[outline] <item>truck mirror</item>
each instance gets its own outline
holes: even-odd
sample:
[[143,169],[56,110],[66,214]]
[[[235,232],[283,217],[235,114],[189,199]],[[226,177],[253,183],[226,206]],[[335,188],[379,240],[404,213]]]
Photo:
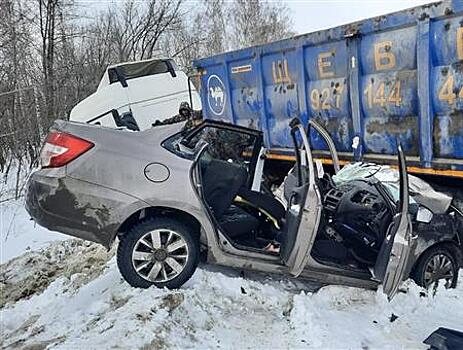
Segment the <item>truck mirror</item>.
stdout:
[[116,77],[117,81],[121,84],[123,88],[127,88],[128,86],[127,80],[126,80],[125,76],[119,67],[113,67],[108,70],[108,72],[111,78],[111,75]]
[[126,127],[128,129],[134,131],[140,131],[138,124],[137,124],[135,119],[133,116],[132,112],[124,112],[121,117],[121,121],[122,125]]

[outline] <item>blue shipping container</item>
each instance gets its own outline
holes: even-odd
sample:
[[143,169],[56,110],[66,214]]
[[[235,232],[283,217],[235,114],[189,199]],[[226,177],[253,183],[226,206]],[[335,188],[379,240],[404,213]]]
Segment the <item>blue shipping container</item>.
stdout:
[[[315,118],[331,133],[342,159],[352,159],[352,137],[361,136],[364,159],[385,162],[395,160],[396,138],[400,139],[407,153],[411,172],[463,177],[463,0],[454,0],[431,4],[330,29],[298,36],[280,41],[197,60],[194,64],[201,74],[200,89],[204,116],[210,119],[226,120],[241,125],[259,128],[265,132],[270,157],[282,159],[291,154],[288,122],[297,115],[306,123],[309,118]],[[326,145],[315,135],[311,135],[312,146],[323,156]]]

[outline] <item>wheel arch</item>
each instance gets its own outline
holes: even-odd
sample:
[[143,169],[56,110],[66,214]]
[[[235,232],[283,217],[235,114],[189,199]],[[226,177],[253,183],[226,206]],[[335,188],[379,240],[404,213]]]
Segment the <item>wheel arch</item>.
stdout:
[[456,235],[453,239],[443,240],[444,241],[435,242],[434,244],[430,244],[426,247],[415,254],[415,260],[411,269],[412,274],[418,265],[422,257],[425,253],[434,248],[443,246],[444,247],[451,247],[455,254],[460,267],[463,267],[463,253],[461,245],[459,243],[458,238]]
[[193,215],[185,211],[176,208],[161,206],[147,206],[138,209],[130,214],[120,225],[112,238],[112,242],[114,241],[115,237],[124,235],[132,226],[141,221],[148,218],[165,217],[172,218],[186,224],[189,228],[193,228],[193,232],[197,234],[198,239],[206,239],[207,240],[206,235],[201,235],[201,228],[202,226],[199,220]]

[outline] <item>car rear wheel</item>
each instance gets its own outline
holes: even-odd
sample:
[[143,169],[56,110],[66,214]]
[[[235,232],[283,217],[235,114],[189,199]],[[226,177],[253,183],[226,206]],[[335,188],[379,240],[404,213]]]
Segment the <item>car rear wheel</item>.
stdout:
[[194,233],[183,224],[171,218],[153,218],[142,222],[132,227],[120,240],[117,253],[117,262],[119,270],[126,281],[133,287],[147,288],[153,285],[172,289],[180,287],[192,276],[198,264],[199,256],[199,245]]
[[442,282],[446,288],[455,288],[457,284],[459,267],[457,258],[455,252],[455,248],[450,244],[446,244],[433,247],[426,251],[419,259],[412,276],[416,283],[421,286],[428,288],[432,286],[435,287]]

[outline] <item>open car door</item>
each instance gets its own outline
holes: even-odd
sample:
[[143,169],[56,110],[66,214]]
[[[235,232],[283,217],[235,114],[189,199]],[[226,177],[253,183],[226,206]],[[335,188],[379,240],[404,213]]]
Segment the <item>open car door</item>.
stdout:
[[335,174],[339,172],[340,168],[339,159],[337,151],[334,142],[328,132],[317,122],[313,119],[313,118],[309,120],[308,126],[307,135],[311,135],[311,129],[313,129],[322,137],[326,144],[329,150]]
[[[280,249],[280,253],[282,260],[288,268],[290,274],[297,276],[302,272],[306,264],[318,230],[322,207],[321,196],[315,180],[315,171],[311,151],[306,133],[299,120],[296,118],[290,122],[291,134],[293,139],[296,156],[296,162],[295,173],[288,176],[287,180],[291,175],[297,178],[293,181],[285,181],[285,187],[288,186],[291,188],[285,188],[288,203],[286,212],[284,233]],[[302,147],[298,147],[298,137],[302,138]]]
[[397,207],[397,212],[392,221],[380,250],[374,269],[374,278],[383,283],[383,292],[387,295],[389,300],[393,298],[405,276],[405,270],[411,249],[412,237],[412,228],[411,219],[409,213],[409,194],[408,177],[405,157],[401,145],[398,144],[399,171],[400,181],[400,188],[399,203]]

